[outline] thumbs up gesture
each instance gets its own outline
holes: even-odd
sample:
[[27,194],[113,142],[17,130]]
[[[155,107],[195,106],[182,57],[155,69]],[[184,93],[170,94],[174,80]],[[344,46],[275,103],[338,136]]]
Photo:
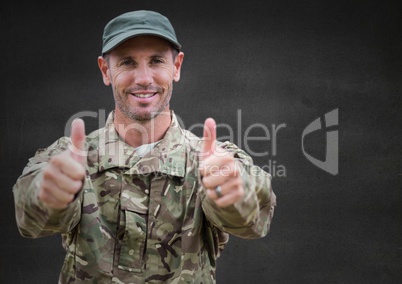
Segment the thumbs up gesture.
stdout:
[[244,186],[240,174],[239,169],[236,165],[236,161],[232,154],[217,145],[216,137],[216,123],[212,118],[208,118],[204,124],[204,128],[203,141],[200,159],[200,166],[199,171],[202,178],[202,182],[206,190],[207,197],[214,201],[219,207],[226,207],[235,203],[243,198],[244,194]]
[[43,179],[40,184],[39,194],[39,198],[47,207],[55,209],[63,209],[67,207],[69,203],[73,201],[75,196],[81,189],[83,185],[83,180],[85,176],[85,171],[86,155],[84,155],[85,151],[85,126],[83,120],[77,119],[72,123],[71,130],[71,140],[72,144],[69,147],[69,149],[57,155],[53,156],[44,170],[43,175]]

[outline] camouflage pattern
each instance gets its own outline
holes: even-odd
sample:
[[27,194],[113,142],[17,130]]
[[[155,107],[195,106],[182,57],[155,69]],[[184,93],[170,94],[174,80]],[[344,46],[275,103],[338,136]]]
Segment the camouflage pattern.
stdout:
[[68,138],[62,138],[46,149],[41,150],[31,159],[13,188],[18,226],[22,236],[36,238],[61,232],[66,255],[58,283],[215,283],[216,260],[228,240],[228,234],[250,239],[264,236],[268,233],[276,200],[271,188],[270,176],[252,164],[251,158],[230,142],[220,145],[234,153],[242,168],[242,177],[246,186],[244,199],[225,209],[218,208],[206,195],[198,174],[200,138],[181,128],[172,111],[172,123],[163,140],[150,152],[140,159],[134,149],[120,140],[113,126],[113,113],[109,116],[105,127],[87,136],[86,146],[88,150],[87,173],[83,188],[73,202],[65,210],[52,210],[44,207],[37,197],[43,168],[51,156],[66,150],[70,142]]

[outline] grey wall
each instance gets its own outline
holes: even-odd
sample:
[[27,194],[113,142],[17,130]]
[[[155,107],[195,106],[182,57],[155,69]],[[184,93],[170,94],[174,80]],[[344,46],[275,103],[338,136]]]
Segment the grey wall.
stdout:
[[[245,147],[243,136],[248,128],[257,123],[270,129],[284,124],[277,134],[276,144],[271,140],[249,141],[247,147],[254,152],[270,152],[262,157],[254,155],[255,163],[266,168],[270,165],[278,204],[270,235],[260,240],[248,241],[233,238],[218,263],[218,283],[401,283],[402,252],[401,131],[401,26],[398,20],[400,13],[394,4],[384,1],[299,1],[121,1],[39,1],[5,1],[1,10],[1,119],[2,125],[0,181],[3,189],[0,204],[0,283],[56,283],[64,255],[58,236],[34,240],[21,238],[16,228],[11,188],[28,160],[38,148],[45,147],[64,134],[65,122],[78,111],[113,110],[111,91],[102,84],[96,61],[100,51],[102,29],[108,20],[123,12],[139,9],[154,9],[169,17],[175,27],[185,55],[181,81],[175,87],[172,106],[188,128],[194,126],[210,116],[222,125],[218,137],[230,134],[223,124],[232,125],[234,133],[233,141]],[[339,110],[339,124],[328,129],[339,133],[339,174],[332,175],[315,166],[303,154],[301,143],[302,131],[314,120],[335,109]],[[305,136],[305,150],[318,159],[325,160],[326,129]],[[86,118],[87,132],[96,129],[99,123],[94,118]],[[267,137],[261,126],[252,129],[252,136]],[[200,136],[200,127],[194,130]]]

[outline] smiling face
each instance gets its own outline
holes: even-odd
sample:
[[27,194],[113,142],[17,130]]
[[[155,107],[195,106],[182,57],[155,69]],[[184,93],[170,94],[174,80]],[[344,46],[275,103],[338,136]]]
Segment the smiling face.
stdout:
[[139,122],[146,122],[151,120],[160,114],[169,111],[169,104],[173,88],[173,81],[177,82],[180,78],[180,71],[184,54],[175,52],[167,41],[161,38],[153,36],[140,36],[128,40],[124,42],[111,51],[106,57],[99,57],[98,60],[99,67],[102,73],[104,84],[112,86],[116,106],[115,110],[116,114],[116,118]]

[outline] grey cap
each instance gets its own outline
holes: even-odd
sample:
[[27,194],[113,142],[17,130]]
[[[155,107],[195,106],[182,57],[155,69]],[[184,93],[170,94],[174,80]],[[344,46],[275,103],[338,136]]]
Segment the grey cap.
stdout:
[[180,50],[181,46],[178,42],[174,29],[169,20],[165,16],[153,11],[140,10],[123,14],[111,20],[104,28],[103,38],[102,53],[107,53],[120,44],[128,39],[138,36],[145,35],[152,35],[160,37],[168,41],[173,45],[175,49]]

